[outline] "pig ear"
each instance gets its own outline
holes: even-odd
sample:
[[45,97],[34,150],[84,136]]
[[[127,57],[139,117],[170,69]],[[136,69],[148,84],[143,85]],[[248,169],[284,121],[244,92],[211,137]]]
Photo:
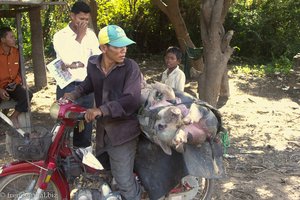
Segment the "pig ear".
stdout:
[[165,99],[171,100],[176,98],[174,90],[168,85],[164,84],[160,82],[155,81],[154,85],[153,86],[154,88],[158,90],[164,94]]
[[178,145],[177,144],[175,148],[177,152],[182,153],[184,153],[184,144],[182,143]]
[[179,109],[175,107],[174,107],[170,109],[172,115],[172,119],[181,120],[182,117],[180,109]]
[[167,155],[172,155],[172,153],[171,149],[168,145],[164,143],[156,137],[153,138],[155,143],[158,144]]
[[189,125],[189,124],[193,123],[193,122],[190,116],[187,116],[183,118],[183,121],[185,125]]
[[179,116],[181,113],[180,109],[176,108],[178,107],[174,107],[170,109],[171,113],[175,115]]
[[172,152],[170,146],[166,145],[165,143],[161,143],[160,146],[164,152],[168,155],[172,155]]

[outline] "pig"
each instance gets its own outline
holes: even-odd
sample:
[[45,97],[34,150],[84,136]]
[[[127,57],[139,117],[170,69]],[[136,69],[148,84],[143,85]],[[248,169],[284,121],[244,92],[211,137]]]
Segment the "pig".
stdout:
[[154,126],[155,134],[153,138],[155,143],[159,145],[163,149],[165,153],[171,155],[171,147],[175,148],[175,150],[182,153],[184,150],[184,144],[190,144],[194,145],[199,146],[203,143],[208,139],[216,135],[218,128],[219,123],[217,118],[212,111],[208,108],[204,106],[200,105],[196,103],[192,103],[186,116],[184,115],[185,109],[180,107],[183,105],[172,106],[168,106],[160,110],[157,114],[157,118]]
[[141,128],[147,137],[162,148],[166,154],[171,154],[171,148],[173,148],[179,152],[184,152],[184,144],[190,144],[199,146],[209,138],[214,137],[218,131],[221,121],[218,111],[206,103],[197,99],[194,97],[184,92],[175,91],[170,87],[164,84],[157,82],[153,84],[148,84],[145,82],[142,86],[142,96],[141,101],[142,105],[138,117]]
[[189,113],[183,120],[184,124],[177,132],[173,139],[172,144],[178,152],[184,152],[184,143],[189,144],[195,145],[199,147],[208,139],[212,138],[217,134],[219,125],[219,120],[211,110],[207,107],[200,105],[194,102],[189,109]]
[[155,134],[153,138],[155,143],[159,145],[164,151],[166,153],[171,156],[171,151],[170,146],[172,146],[172,142],[174,137],[175,137],[177,130],[183,125],[182,116],[181,110],[178,107],[174,106],[169,106],[164,108],[158,112],[156,121],[154,125]]
[[172,88],[169,86],[159,82],[155,82],[154,84],[147,84],[146,81],[142,81],[141,86],[142,86],[141,95],[141,108],[139,112],[138,119],[142,130],[149,139],[153,141],[154,130],[152,126],[157,116],[158,109],[165,106],[169,106],[172,105],[171,101],[175,101],[176,97],[174,92]]
[[142,83],[141,98],[141,105],[146,109],[154,109],[158,107],[169,105],[173,105],[170,102],[176,101],[176,97],[174,92],[172,88],[169,86],[165,84],[158,82],[153,83],[155,84],[148,84],[144,82]]
[[[181,126],[182,116],[180,109],[174,106],[162,107],[155,109],[151,110],[147,109],[143,110],[138,117],[141,128],[144,133],[147,137],[149,139],[158,145],[162,147],[163,150],[169,154],[170,154],[170,149],[167,147],[171,145],[172,140],[174,137],[177,129]],[[161,113],[160,110],[164,110]],[[160,130],[164,130],[165,131],[160,131]]]

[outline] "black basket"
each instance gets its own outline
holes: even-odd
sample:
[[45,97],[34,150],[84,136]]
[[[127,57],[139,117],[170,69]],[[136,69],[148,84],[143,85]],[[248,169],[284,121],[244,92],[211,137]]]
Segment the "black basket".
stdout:
[[32,160],[30,161],[39,160],[44,160],[48,152],[48,150],[52,142],[52,134],[46,129],[42,127],[33,127],[30,133],[25,133],[24,137],[16,131],[12,133],[6,135],[6,145],[7,151],[11,154],[14,159],[23,160]]

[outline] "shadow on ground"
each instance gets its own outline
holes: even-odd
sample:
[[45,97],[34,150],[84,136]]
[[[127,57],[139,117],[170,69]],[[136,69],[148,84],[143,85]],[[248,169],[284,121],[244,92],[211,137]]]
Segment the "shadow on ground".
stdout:
[[272,76],[262,78],[258,77],[250,76],[238,75],[238,78],[241,80],[237,85],[238,88],[246,93],[256,96],[264,97],[271,100],[279,100],[283,98],[289,98],[300,105],[300,98],[299,100],[300,93],[300,89],[295,89],[289,85],[289,76],[285,76],[283,77],[274,75]]

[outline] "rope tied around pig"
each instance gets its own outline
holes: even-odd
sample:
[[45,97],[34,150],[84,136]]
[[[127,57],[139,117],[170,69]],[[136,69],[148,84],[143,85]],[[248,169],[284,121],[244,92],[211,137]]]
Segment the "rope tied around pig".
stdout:
[[227,154],[227,150],[230,146],[230,141],[229,137],[228,132],[225,128],[224,130],[222,130],[220,134],[221,140],[221,142],[223,146],[223,155],[226,155]]

